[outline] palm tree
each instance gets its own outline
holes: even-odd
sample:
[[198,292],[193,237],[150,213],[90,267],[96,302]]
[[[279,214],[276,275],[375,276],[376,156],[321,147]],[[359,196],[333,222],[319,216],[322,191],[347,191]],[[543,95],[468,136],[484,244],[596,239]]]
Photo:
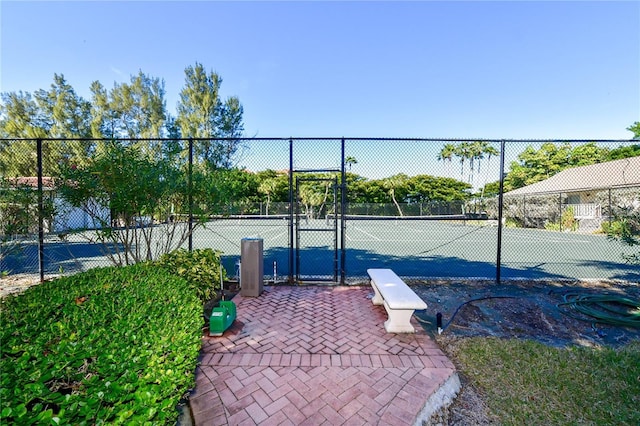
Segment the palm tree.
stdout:
[[353,164],[357,164],[358,162],[356,158],[352,156],[348,156],[345,158],[345,162],[348,166],[350,172],[351,170],[351,168]]
[[408,176],[403,174],[398,174],[387,178],[383,180],[384,187],[388,190],[389,195],[391,196],[394,203],[398,211],[400,216],[403,216],[403,213],[399,204],[396,198],[396,190],[400,188],[405,185],[408,179]]
[[473,167],[473,158],[471,148],[471,144],[468,142],[463,142],[455,146],[455,155],[460,158],[461,170],[461,178],[464,179],[464,168],[466,160],[470,160],[471,168]]
[[481,161],[484,157],[484,151],[489,142],[483,141],[476,141],[468,144],[469,162],[470,169],[469,182],[475,186],[474,177],[474,165],[477,164],[477,171],[479,174],[480,170]]
[[450,164],[452,161],[452,159],[456,152],[456,147],[454,144],[448,143],[443,146],[443,147],[437,157],[438,161],[442,161],[447,162]]
[[322,193],[320,193],[312,186],[308,184],[304,184],[300,186],[299,191],[300,202],[302,203],[305,209],[305,214],[307,222],[314,217],[313,208],[316,206],[320,206],[322,202]]
[[258,191],[264,194],[266,194],[267,198],[266,211],[266,215],[269,215],[270,195],[276,190],[277,184],[276,179],[270,178],[261,182],[258,188]]
[[[484,142],[482,149],[483,155],[486,154],[487,156],[487,163],[489,164],[492,157],[498,155],[499,151],[495,147],[491,146],[488,142]],[[488,168],[485,177],[485,181],[483,187],[482,185],[481,198],[484,198],[484,194],[487,183],[488,177]],[[480,173],[480,163],[478,163],[478,173]]]

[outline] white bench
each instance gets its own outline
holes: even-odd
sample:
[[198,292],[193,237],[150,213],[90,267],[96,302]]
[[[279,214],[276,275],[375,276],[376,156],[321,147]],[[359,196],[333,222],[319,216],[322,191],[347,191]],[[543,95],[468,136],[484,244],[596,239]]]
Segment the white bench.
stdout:
[[416,309],[426,309],[427,305],[411,288],[390,269],[372,269],[367,270],[374,293],[372,301],[374,305],[384,305],[388,315],[388,319],[384,324],[385,330],[389,333],[412,333],[416,331],[410,323],[411,317]]

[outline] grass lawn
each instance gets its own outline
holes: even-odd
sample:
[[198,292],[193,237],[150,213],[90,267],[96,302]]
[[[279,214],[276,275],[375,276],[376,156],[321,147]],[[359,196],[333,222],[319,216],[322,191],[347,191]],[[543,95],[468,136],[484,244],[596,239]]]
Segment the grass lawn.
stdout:
[[622,425],[640,425],[640,341],[636,341],[620,349],[584,347],[555,348],[529,340],[486,338],[461,338],[447,343],[447,351],[457,365],[463,378],[471,382],[480,393],[498,424],[511,425],[556,425],[563,424]]

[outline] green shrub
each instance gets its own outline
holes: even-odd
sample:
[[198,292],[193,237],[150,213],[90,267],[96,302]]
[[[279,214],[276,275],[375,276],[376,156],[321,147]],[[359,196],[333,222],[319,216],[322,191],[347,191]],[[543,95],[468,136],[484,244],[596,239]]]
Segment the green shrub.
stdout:
[[622,228],[622,223],[619,221],[612,221],[610,222],[602,222],[601,225],[602,233],[607,234],[617,235],[621,234]]
[[560,224],[556,222],[552,222],[548,221],[544,223],[544,227],[546,230],[555,231],[560,231]]
[[[625,217],[616,220],[610,223],[605,222],[601,225],[603,230],[610,239],[617,240],[630,247],[640,246],[640,215],[636,213],[637,214],[629,214]],[[627,262],[631,264],[640,264],[640,252],[630,253],[623,253],[622,258]]]
[[158,260],[157,264],[171,273],[182,277],[188,281],[192,289],[203,303],[217,296],[217,291],[221,290],[221,281],[227,276],[221,264],[220,251],[215,251],[211,249],[200,249],[189,251],[181,248],[170,253],[165,254]]
[[0,333],[0,424],[175,424],[179,414],[177,407],[181,398],[193,387],[202,329],[202,305],[185,280],[168,274],[163,270],[148,263],[121,268],[102,268],[40,284],[17,296],[9,296],[1,300],[2,314],[2,329]]
[[579,221],[575,219],[575,211],[573,207],[569,206],[562,212],[561,219],[562,225],[562,229],[566,231],[567,230],[576,231],[579,226]]
[[522,222],[519,220],[515,218],[507,218],[505,221],[505,227],[510,228],[520,228],[524,227]]
[[579,227],[579,221],[575,219],[574,208],[570,206],[563,211],[559,222],[545,222],[544,227],[546,230],[557,231],[577,231]]

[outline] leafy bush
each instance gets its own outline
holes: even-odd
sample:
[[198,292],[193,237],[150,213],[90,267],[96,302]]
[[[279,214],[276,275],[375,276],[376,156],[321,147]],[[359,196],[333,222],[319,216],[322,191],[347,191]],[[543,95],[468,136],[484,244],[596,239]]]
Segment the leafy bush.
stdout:
[[544,227],[544,229],[551,231],[560,231],[560,224],[556,222],[545,222]]
[[123,268],[102,268],[38,285],[17,296],[9,296],[1,300],[2,314],[0,337],[0,424],[143,424],[175,424],[179,414],[177,407],[180,400],[194,384],[194,372],[200,347],[202,306],[186,281],[146,263]]
[[579,221],[575,219],[574,208],[570,206],[563,211],[559,222],[545,222],[544,226],[546,230],[561,231],[577,231],[579,227]]
[[[640,246],[640,213],[629,213],[626,217],[622,217],[614,221],[610,224],[606,222],[602,224],[602,229],[607,234],[608,238],[620,241],[629,247]],[[627,262],[631,264],[640,264],[640,252],[636,252],[634,253],[622,253],[622,258]]]
[[523,225],[518,219],[512,218],[507,218],[505,221],[505,227],[510,228],[519,228],[523,227]]
[[200,249],[189,251],[181,248],[170,253],[165,254],[158,260],[157,264],[173,274],[180,276],[188,281],[192,289],[203,303],[217,296],[217,291],[221,290],[221,280],[227,276],[221,264],[221,252],[210,249]]
[[562,226],[563,230],[567,230],[576,231],[579,226],[579,222],[575,218],[575,212],[573,207],[569,206],[562,212],[561,218]]
[[115,266],[129,265],[148,260],[154,260],[184,243],[195,228],[202,225],[197,217],[190,228],[185,220],[173,220],[160,226],[150,226],[165,221],[174,211],[188,211],[188,193],[185,175],[166,159],[151,159],[136,145],[127,145],[119,141],[110,141],[101,145],[84,165],[64,165],[56,182],[58,192],[68,205],[81,209],[88,217],[93,231],[88,233],[78,232],[79,237],[99,244],[102,252]]

